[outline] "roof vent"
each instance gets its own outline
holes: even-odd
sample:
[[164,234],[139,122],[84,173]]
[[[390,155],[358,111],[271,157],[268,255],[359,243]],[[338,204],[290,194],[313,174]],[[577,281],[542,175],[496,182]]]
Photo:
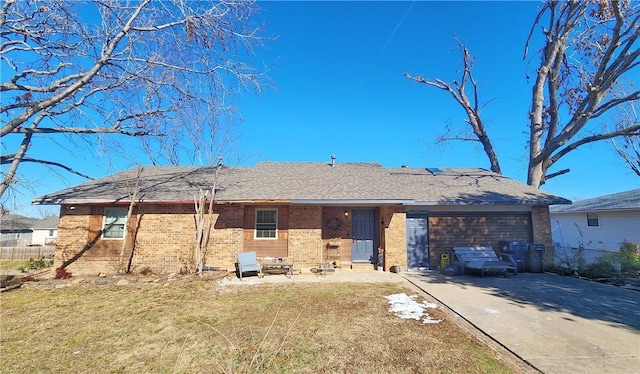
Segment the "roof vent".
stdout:
[[336,156],[335,155],[331,155],[331,166],[334,167],[335,165]]
[[443,173],[441,169],[437,168],[426,168],[427,171],[434,175],[438,175]]

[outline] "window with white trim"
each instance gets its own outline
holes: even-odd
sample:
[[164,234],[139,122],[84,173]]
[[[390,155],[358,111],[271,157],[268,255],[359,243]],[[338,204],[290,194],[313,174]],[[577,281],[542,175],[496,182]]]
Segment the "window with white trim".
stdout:
[[592,227],[599,227],[599,218],[597,213],[587,213],[587,226]]
[[277,239],[277,217],[278,213],[277,209],[256,209],[255,224],[255,239]]
[[123,239],[125,233],[126,223],[127,209],[123,208],[105,208],[104,211],[102,233],[102,238],[107,239]]

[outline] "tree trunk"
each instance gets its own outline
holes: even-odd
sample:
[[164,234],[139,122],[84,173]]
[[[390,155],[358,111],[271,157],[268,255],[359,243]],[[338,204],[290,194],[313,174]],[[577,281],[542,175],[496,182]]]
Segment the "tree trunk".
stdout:
[[[139,184],[137,184],[132,196],[130,202],[127,213],[125,224],[125,230],[121,248],[119,263],[119,271],[125,273],[129,272],[128,266],[125,270],[124,257],[127,246],[129,237],[128,232],[130,229],[131,219],[136,202],[137,197],[139,190]],[[133,252],[135,245],[135,236],[133,240],[134,244],[132,246],[131,251]]]
[[537,163],[529,163],[527,182],[527,184],[532,186],[536,188],[540,188],[544,183],[544,176],[546,173],[541,162]]

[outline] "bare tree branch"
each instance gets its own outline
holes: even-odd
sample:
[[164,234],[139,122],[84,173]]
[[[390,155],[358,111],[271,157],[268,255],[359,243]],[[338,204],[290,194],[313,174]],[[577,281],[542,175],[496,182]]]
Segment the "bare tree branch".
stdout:
[[[606,100],[615,84],[637,66],[640,53],[637,43],[640,35],[638,20],[639,11],[637,4],[630,4],[625,7],[618,1],[609,2],[596,5],[588,2],[570,1],[547,1],[545,8],[549,22],[545,32],[546,39],[540,68],[536,70],[536,84],[534,85],[530,126],[530,160],[528,174],[528,183],[537,187],[544,183],[544,176],[549,168],[564,155],[581,145],[618,136],[623,136],[627,132],[600,133],[574,140],[590,120],[603,115],[618,105],[640,99],[637,91],[625,97],[616,97]],[[571,112],[571,118],[560,127],[559,115],[565,108]],[[575,58],[582,57],[579,64],[566,64],[570,51]],[[541,144],[541,137],[546,133],[545,143]],[[544,86],[545,81],[547,86],[545,93]]]
[[612,143],[615,150],[618,155],[623,158],[623,159],[633,172],[640,178],[640,136],[636,136],[635,138],[628,138],[625,145],[621,146],[612,139]]
[[558,176],[563,175],[570,172],[570,169],[562,169],[562,170],[552,173],[545,175],[545,176],[544,180],[546,181],[550,179]]
[[[92,177],[77,171],[63,164],[55,162],[44,160],[31,158],[27,157],[23,157],[20,162],[26,162],[37,163],[46,165],[53,166],[66,170],[68,172],[90,180],[95,179]],[[0,164],[6,164],[11,163],[15,156],[15,155],[4,155],[0,157]]]
[[98,128],[94,129],[84,128],[37,128],[33,129],[21,128],[17,128],[10,132],[16,134],[60,134],[64,133],[79,134],[121,134],[136,137],[149,135],[160,136],[163,134],[155,134],[145,131],[131,132],[114,128]]
[[[604,119],[614,109],[626,104],[640,101],[640,91],[632,90],[626,95],[616,95],[613,89],[625,85],[625,79],[632,76],[640,66],[640,4],[634,2],[610,1],[546,0],[535,18],[525,42],[524,59],[528,56],[531,45],[538,39],[534,37],[538,29],[542,37],[542,44],[537,54],[541,60],[531,69],[535,78],[532,87],[528,133],[529,164],[527,172],[527,183],[538,188],[548,179],[568,173],[568,169],[548,174],[548,169],[567,154],[585,144],[616,138],[633,139],[638,132],[637,122],[628,121],[614,131],[605,131],[595,126],[586,126],[595,118]],[[449,84],[439,79],[429,80],[405,73],[406,77],[420,83],[449,92],[457,103],[465,109],[469,119],[467,123],[474,133],[474,137],[485,146],[485,151],[490,159],[497,158],[489,153],[490,143],[478,110],[478,86],[471,73],[472,61],[466,48],[456,39],[461,50],[464,69],[460,80]],[[438,141],[457,140],[471,141],[473,137],[458,134],[454,136],[442,136]],[[471,83],[472,102],[468,99],[465,91],[467,82]]]
[[[19,165],[32,145],[33,137],[51,134],[65,134],[69,140],[76,138],[97,144],[108,139],[116,149],[119,138],[105,135],[116,134],[140,139],[151,150],[163,150],[148,157],[160,163],[177,163],[192,157],[194,145],[188,141],[192,127],[198,127],[200,133],[226,132],[233,125],[235,108],[233,97],[241,90],[259,90],[267,83],[266,72],[255,69],[249,60],[254,48],[266,40],[251,19],[256,10],[253,0],[239,2],[228,0],[191,1],[187,0],[92,0],[92,6],[83,7],[83,14],[72,2],[43,0],[17,1],[6,0],[0,10],[0,61],[3,65],[0,102],[0,114],[4,119],[0,129],[0,136],[5,147],[15,147],[11,167],[3,176],[2,188],[14,184]],[[204,121],[192,121],[189,114],[195,111],[206,115]],[[214,144],[198,144],[197,147],[210,147]],[[201,141],[206,142],[212,137],[206,136]]]
[[[611,142],[615,152],[616,152],[636,175],[640,177],[640,130],[636,134],[632,134],[619,138],[620,144],[615,138],[611,138]],[[634,124],[640,127],[640,115],[635,102],[630,101],[621,106],[618,107],[618,121],[614,128],[623,129],[630,127]]]
[[[480,142],[486,155],[490,163],[490,169],[495,172],[501,174],[501,170],[499,161],[480,115],[480,104],[478,96],[478,86],[472,74],[472,70],[473,60],[467,48],[461,42],[458,38],[455,38],[462,55],[464,67],[460,81],[455,81],[451,84],[445,82],[437,78],[432,81],[427,80],[421,76],[413,76],[408,73],[403,74],[408,78],[414,81],[449,92],[457,103],[464,109],[467,115],[467,122],[475,135],[478,142]],[[467,79],[472,85],[471,93],[474,101],[472,101],[468,98],[466,88]],[[468,139],[456,139],[459,140],[470,140]]]
[[636,125],[611,132],[607,133],[602,133],[585,137],[571,143],[565,146],[554,154],[548,161],[550,166],[557,162],[561,157],[583,145],[591,143],[598,141],[610,139],[623,136],[636,136],[640,135],[640,125]]

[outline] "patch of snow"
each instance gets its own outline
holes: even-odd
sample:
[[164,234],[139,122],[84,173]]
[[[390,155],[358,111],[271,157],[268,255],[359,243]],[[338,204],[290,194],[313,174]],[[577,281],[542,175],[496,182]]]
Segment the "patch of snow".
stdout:
[[406,319],[422,320],[425,324],[441,322],[443,320],[435,320],[424,310],[430,308],[436,309],[438,305],[424,301],[420,303],[416,302],[417,295],[408,296],[404,293],[400,294],[393,294],[385,297],[390,305],[389,311],[401,318]]

